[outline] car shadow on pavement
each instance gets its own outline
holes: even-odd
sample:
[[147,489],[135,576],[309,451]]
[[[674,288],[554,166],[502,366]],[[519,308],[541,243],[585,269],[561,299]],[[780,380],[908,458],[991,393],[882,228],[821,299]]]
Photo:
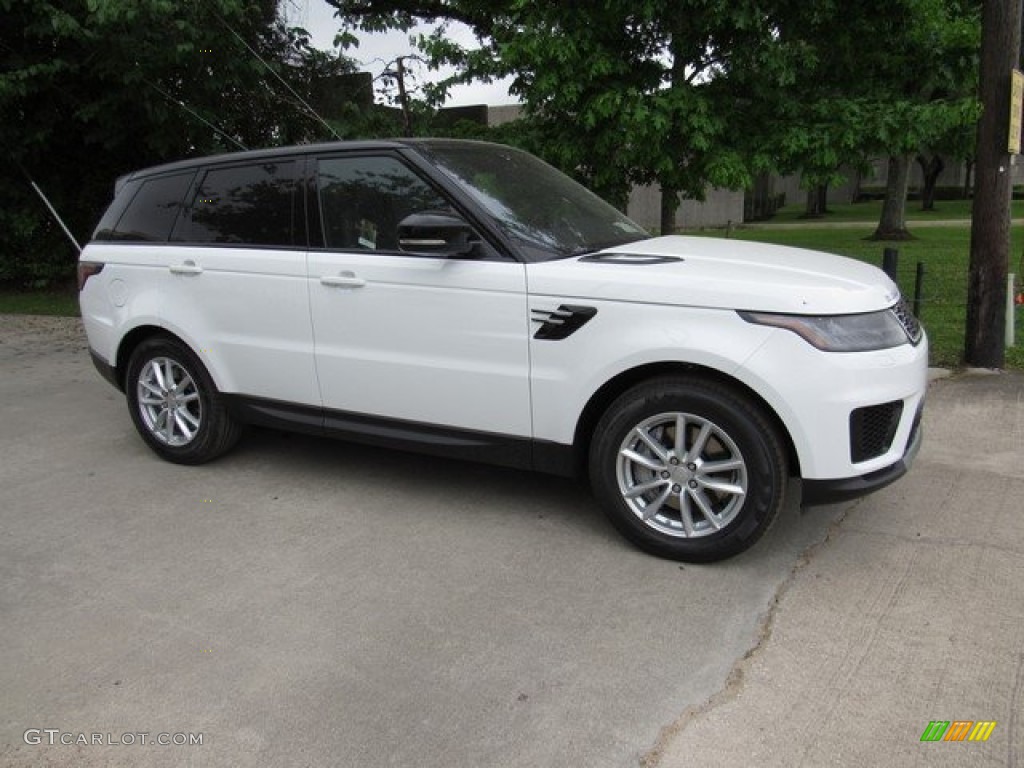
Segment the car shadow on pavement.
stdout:
[[216,464],[244,468],[260,467],[281,473],[282,479],[296,475],[304,478],[304,484],[314,483],[347,485],[352,482],[375,484],[423,501],[426,506],[448,501],[446,514],[457,514],[463,509],[471,516],[479,516],[480,505],[499,498],[527,516],[543,519],[556,519],[587,534],[618,542],[618,535],[604,517],[585,480],[568,478],[468,461],[443,458],[264,428],[249,428],[239,446]]
[[[314,490],[347,498],[353,484],[386,489],[388,497],[398,495],[402,506],[415,499],[415,516],[435,514],[443,508],[443,525],[470,524],[492,515],[511,515],[519,523],[530,517],[566,529],[603,549],[609,547],[639,554],[608,522],[585,479],[574,479],[462,460],[449,459],[264,428],[249,428],[237,448],[212,465],[275,480],[283,489],[295,484],[304,494]],[[766,558],[774,558],[779,545],[792,552],[794,542],[801,550],[823,540],[827,528],[841,513],[843,507],[800,509],[800,483],[792,479],[779,518],[759,545],[721,564],[707,563],[700,568],[728,567],[727,563],[752,565]]]

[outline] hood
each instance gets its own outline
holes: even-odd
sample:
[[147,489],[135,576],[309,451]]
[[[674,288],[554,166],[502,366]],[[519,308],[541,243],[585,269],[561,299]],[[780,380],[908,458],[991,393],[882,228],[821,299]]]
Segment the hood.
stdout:
[[851,314],[881,310],[893,305],[899,296],[898,288],[882,270],[859,261],[822,252],[742,241],[699,237],[667,236],[640,241],[586,256],[529,265],[528,269],[530,294],[675,305],[812,315]]

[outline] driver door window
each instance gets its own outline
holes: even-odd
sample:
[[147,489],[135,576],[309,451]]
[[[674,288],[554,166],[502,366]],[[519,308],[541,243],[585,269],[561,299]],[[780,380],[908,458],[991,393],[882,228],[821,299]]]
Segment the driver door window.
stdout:
[[422,179],[396,158],[359,156],[347,158],[321,158],[317,164],[318,193],[324,242],[329,250],[361,250],[398,251],[398,225],[409,214],[426,211],[450,211],[448,203]]

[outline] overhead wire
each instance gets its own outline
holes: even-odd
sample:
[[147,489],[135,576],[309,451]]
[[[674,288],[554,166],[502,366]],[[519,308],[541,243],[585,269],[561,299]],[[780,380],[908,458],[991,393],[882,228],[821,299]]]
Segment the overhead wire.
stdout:
[[311,106],[295,90],[270,64],[263,59],[256,50],[252,48],[246,40],[218,13],[211,11],[212,15],[264,66],[292,95],[306,110],[314,118],[337,140],[341,140],[341,137],[327,121]]
[[212,130],[218,135],[228,140],[244,151],[248,149],[244,144],[229,134],[222,130],[191,108],[182,100],[173,96],[148,79],[143,78],[143,82],[180,107]]

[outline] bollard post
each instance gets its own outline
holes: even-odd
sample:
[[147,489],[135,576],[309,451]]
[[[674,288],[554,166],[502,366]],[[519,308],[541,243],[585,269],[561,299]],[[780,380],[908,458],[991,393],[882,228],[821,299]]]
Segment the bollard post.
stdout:
[[925,272],[925,268],[924,263],[919,261],[916,266],[916,272],[912,311],[915,317],[919,320],[921,319],[921,305]]
[[895,282],[897,282],[898,276],[898,261],[899,253],[897,249],[893,248],[884,248],[883,255],[882,270]]
[[1015,298],[1014,294],[1015,278],[1015,274],[1011,273],[1008,276],[1007,287],[1006,310],[1005,335],[1005,347],[1009,348],[1015,346]]

